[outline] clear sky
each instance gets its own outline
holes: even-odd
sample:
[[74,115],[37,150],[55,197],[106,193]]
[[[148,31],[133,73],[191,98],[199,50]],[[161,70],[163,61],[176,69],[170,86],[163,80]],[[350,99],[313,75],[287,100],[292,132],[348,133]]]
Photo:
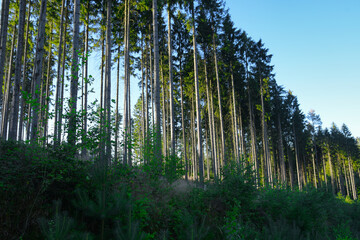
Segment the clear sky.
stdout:
[[323,123],[323,128],[330,127],[333,121],[339,128],[344,123],[348,126],[354,137],[360,136],[360,115],[359,111],[360,97],[360,0],[226,0],[226,6],[229,10],[236,27],[245,30],[256,42],[261,38],[273,56],[272,62],[275,66],[274,70],[278,84],[283,86],[286,90],[290,89],[298,98],[302,111],[307,114],[311,108],[320,116]]

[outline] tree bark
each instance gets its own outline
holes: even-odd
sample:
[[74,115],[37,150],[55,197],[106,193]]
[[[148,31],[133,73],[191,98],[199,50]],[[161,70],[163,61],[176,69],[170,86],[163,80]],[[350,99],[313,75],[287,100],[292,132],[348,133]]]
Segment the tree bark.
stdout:
[[153,6],[153,26],[154,60],[154,99],[155,103],[154,114],[154,123],[155,127],[154,131],[155,135],[154,152],[154,156],[157,162],[159,169],[156,170],[160,172],[162,163],[161,150],[161,135],[160,128],[161,124],[160,115],[160,97],[159,64],[159,50],[158,27],[158,17],[157,0],[152,0]]
[[58,131],[59,119],[60,115],[59,111],[60,107],[60,103],[61,87],[62,83],[61,68],[62,52],[63,42],[64,22],[64,18],[65,0],[62,0],[61,12],[60,21],[59,42],[58,47],[58,55],[57,62],[58,60],[57,67],[57,81],[56,88],[55,105],[55,109],[54,130],[54,147],[58,145],[59,145]]
[[105,101],[106,125],[105,123],[106,129],[105,133],[106,137],[106,147],[104,163],[105,165],[109,165],[111,160],[111,18],[112,0],[107,0],[107,15],[106,20],[107,18],[106,25],[106,70],[105,77],[106,75],[105,88]]
[[[10,120],[9,139],[16,140],[17,136],[18,121],[19,113],[19,97],[21,77],[21,71],[15,71],[15,75],[13,89],[13,94],[11,108],[10,116]],[[26,11],[26,0],[20,0],[19,13],[19,25],[17,47],[16,58],[15,69],[21,69],[23,53],[24,47],[23,49],[24,41],[24,30]]]
[[90,2],[88,2],[85,27],[85,56],[84,77],[85,81],[84,82],[84,91],[83,95],[84,99],[83,104],[83,125],[82,144],[82,148],[81,152],[82,158],[86,159],[88,154],[87,151],[86,143],[87,135],[87,116],[88,96],[88,85],[89,81],[88,76],[88,67],[89,47],[89,20]]
[[[8,24],[9,10],[10,0],[3,0],[2,2],[1,15],[1,32],[0,37],[1,35],[0,42],[0,89],[2,89],[4,76],[4,71],[6,52],[7,39],[8,31]],[[0,106],[2,106],[2,102],[1,102],[3,98],[2,93],[2,91],[0,91]],[[0,119],[1,120],[0,122],[4,121]]]
[[2,122],[1,127],[2,125],[1,134],[1,138],[5,140],[7,139],[8,135],[9,115],[10,108],[9,107],[11,82],[13,69],[13,63],[12,65],[13,59],[16,36],[16,26],[14,26],[13,30],[11,47],[9,60],[8,65],[8,72],[5,83],[2,110]]
[[183,151],[185,166],[185,179],[187,182],[188,178],[188,174],[189,170],[187,157],[186,144],[185,128],[184,113],[184,105],[183,92],[183,88],[182,69],[182,62],[180,58],[179,68],[180,67],[179,71],[180,77],[180,86],[181,104],[181,111],[182,131],[183,149],[184,147]]
[[29,2],[29,3],[27,15],[26,35],[25,39],[24,54],[24,60],[22,76],[23,81],[22,82],[21,106],[20,113],[19,126],[18,135],[18,139],[20,142],[23,138],[24,125],[25,105],[25,95],[23,94],[26,90],[26,85],[27,81],[26,80],[27,58],[28,42],[29,28],[31,12],[31,0]]
[[171,12],[170,0],[168,0],[168,46],[169,66],[169,83],[170,103],[170,145],[171,149],[170,150],[170,154],[175,157],[175,142],[174,115],[174,105],[173,100],[174,102],[173,91],[173,86],[172,59],[172,50],[171,29],[171,16],[170,12]]
[[223,122],[222,109],[221,96],[221,92],[219,76],[218,64],[217,57],[217,50],[215,40],[215,34],[214,32],[212,38],[213,42],[214,59],[215,65],[215,69],[217,85],[218,98],[219,112],[220,130],[221,142],[221,146],[222,160],[224,165],[227,165],[227,161],[225,151],[225,139]]
[[118,162],[118,143],[119,125],[119,120],[120,122],[119,115],[119,94],[120,76],[120,48],[119,46],[118,53],[117,72],[117,81],[116,94],[116,98],[115,117],[115,135],[114,158],[115,162]]
[[[69,118],[68,139],[68,143],[72,146],[76,146],[76,124],[77,122],[76,117],[77,105],[78,85],[78,62],[79,40],[79,28],[80,20],[79,22],[80,14],[80,0],[74,0],[74,4],[73,37],[72,59],[71,70],[71,75],[70,98],[69,103],[70,111]],[[75,150],[74,152],[73,154],[75,154]]]
[[335,189],[335,180],[333,168],[331,156],[330,152],[330,148],[328,144],[328,151],[327,151],[329,163],[330,170],[331,182],[332,187],[332,191],[334,195],[336,194]]
[[199,167],[200,183],[201,186],[203,186],[204,180],[203,159],[202,152],[202,136],[201,119],[201,115],[199,87],[198,75],[197,56],[197,46],[196,41],[195,20],[194,1],[192,1],[192,22],[193,40],[193,44],[194,64],[195,86],[196,108],[196,114],[197,132],[197,136],[198,140],[197,145],[197,151]]
[[206,58],[204,58],[205,79],[206,90],[207,98],[208,116],[209,125],[210,135],[210,145],[211,149],[210,150],[211,154],[212,166],[214,174],[214,178],[217,179],[216,160],[217,162],[216,158],[214,142],[214,134],[212,122],[212,111],[210,98],[209,87],[208,76],[207,71],[207,67]]
[[[284,155],[284,148],[282,134],[282,130],[281,126],[280,115],[278,115],[278,134],[279,150],[280,166],[281,184],[284,185],[286,184],[286,171]],[[298,185],[301,186],[301,184]]]
[[237,117],[236,106],[235,89],[234,78],[232,62],[230,65],[231,77],[232,95],[233,109],[234,127],[234,133],[233,133],[235,140],[235,155],[236,161],[240,162],[239,161],[239,143],[238,134]]

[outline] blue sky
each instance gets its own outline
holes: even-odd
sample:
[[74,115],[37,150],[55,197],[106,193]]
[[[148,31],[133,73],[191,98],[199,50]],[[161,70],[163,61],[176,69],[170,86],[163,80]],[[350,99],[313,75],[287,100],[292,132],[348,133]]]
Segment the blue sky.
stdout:
[[359,92],[360,88],[360,0],[296,0],[226,0],[226,6],[229,10],[236,27],[244,30],[256,41],[261,38],[273,56],[272,62],[275,66],[274,70],[278,84],[292,91],[297,97],[304,113],[308,113],[310,109],[314,109],[316,113],[320,115],[324,127],[330,127],[333,121],[339,128],[345,122],[354,136],[360,136],[360,114],[358,108],[360,104]]

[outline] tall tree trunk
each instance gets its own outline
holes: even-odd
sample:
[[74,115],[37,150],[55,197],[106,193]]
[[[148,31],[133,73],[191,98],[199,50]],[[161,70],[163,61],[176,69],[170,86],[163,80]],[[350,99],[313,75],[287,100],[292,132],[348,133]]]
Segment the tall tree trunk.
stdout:
[[150,148],[149,150],[150,142],[150,137],[149,120],[150,122],[149,115],[149,75],[151,74],[151,70],[150,66],[151,64],[151,60],[149,50],[151,53],[151,49],[147,47],[149,46],[150,42],[150,33],[149,35],[149,44],[147,42],[146,47],[147,45],[146,53],[149,53],[149,55],[146,54],[146,72],[145,81],[146,93],[145,112],[145,139],[144,137],[145,145],[145,153],[144,151],[145,156],[144,160],[147,165],[149,162]]
[[335,193],[335,178],[334,174],[332,161],[330,151],[330,147],[328,144],[328,149],[327,151],[329,164],[330,170],[331,181],[332,189],[333,194],[335,195],[336,191]]
[[65,19],[64,38],[64,44],[62,56],[62,67],[61,82],[60,101],[59,117],[58,128],[58,136],[57,138],[60,144],[61,140],[62,134],[62,125],[63,113],[64,93],[64,88],[65,84],[64,83],[65,79],[65,75],[66,57],[66,46],[67,28],[68,24],[67,23],[68,15],[68,11],[66,7],[65,10]]
[[262,126],[262,138],[263,146],[264,166],[264,182],[267,186],[269,183],[272,187],[272,177],[271,164],[269,150],[268,136],[267,129],[267,125],[265,117],[264,95],[263,82],[263,81],[260,77],[260,86],[261,100],[262,112],[261,110]]
[[34,93],[32,97],[33,101],[36,103],[32,109],[31,140],[35,142],[37,138],[38,120],[38,116],[39,108],[38,110],[39,100],[39,93],[41,82],[41,77],[43,61],[44,48],[45,30],[46,16],[46,12],[47,0],[42,0],[41,3],[39,22],[37,41],[36,48],[36,52],[34,65],[33,78],[34,85],[33,92]]
[[44,107],[44,112],[42,121],[43,129],[43,142],[44,148],[47,143],[47,139],[48,123],[49,102],[50,94],[50,72],[51,68],[52,50],[52,27],[51,25],[50,32],[49,46],[48,59],[47,71],[46,86],[45,92]]
[[[70,106],[69,122],[68,137],[68,142],[71,146],[75,146],[76,142],[76,118],[78,87],[78,61],[79,39],[79,27],[80,21],[79,23],[80,13],[80,0],[74,0],[74,5],[73,38],[72,58],[71,71],[71,75],[70,98],[69,102]],[[75,155],[75,150],[74,153]]]
[[248,90],[248,94],[249,114],[249,126],[250,130],[251,150],[251,154],[250,154],[253,166],[253,170],[255,173],[255,181],[257,186],[259,186],[259,181],[258,183],[259,175],[259,168],[257,159],[256,142],[256,137],[255,135],[256,133],[254,120],[253,109],[251,98],[250,80],[248,76],[248,64],[246,61],[246,65],[245,67],[246,71],[245,75],[246,75],[247,86]]
[[[282,133],[281,123],[280,119],[280,115],[278,115],[278,134],[279,152],[280,164],[280,168],[281,184],[284,185],[286,184],[286,171],[284,155],[284,149]],[[298,185],[301,186],[301,184]]]
[[286,146],[288,158],[289,166],[289,172],[290,184],[291,190],[293,190],[294,184],[294,172],[293,163],[292,154],[290,149],[289,146]]
[[120,76],[120,48],[119,46],[118,52],[117,71],[117,78],[116,97],[115,116],[115,134],[114,153],[114,158],[115,162],[118,162],[118,144],[119,126],[119,120],[120,122],[119,115],[119,94]]
[[[193,139],[192,144],[192,151],[193,155],[192,162],[193,176],[193,180],[198,180],[198,168],[197,164],[199,161],[198,162],[197,146],[197,142],[196,131],[191,131],[192,139]],[[195,101],[194,97],[192,95],[192,113],[191,111],[192,117],[192,129],[196,129],[196,126],[195,121],[196,123],[195,110],[196,108]]]
[[61,12],[60,21],[59,42],[58,47],[58,55],[57,62],[58,60],[57,67],[57,81],[56,88],[55,105],[55,109],[54,130],[54,147],[60,144],[58,136],[58,129],[60,113],[59,114],[60,104],[61,86],[62,82],[61,69],[62,52],[63,44],[64,18],[65,0],[62,0]]
[[214,32],[212,37],[213,43],[214,59],[215,65],[215,69],[217,85],[218,98],[219,112],[220,130],[221,142],[221,146],[222,160],[225,166],[227,163],[225,151],[225,136],[223,122],[222,109],[221,96],[221,92],[219,76],[218,64],[217,57],[217,49],[215,41],[215,32]]
[[[26,79],[27,73],[26,75],[27,65],[27,60],[28,40],[29,30],[31,11],[31,0],[29,2],[27,16],[26,33],[24,51],[24,60],[22,76],[23,81],[22,82],[22,87],[21,87],[23,92],[26,91],[27,82]],[[25,96],[22,92],[21,102],[20,117],[19,122],[18,139],[19,141],[23,139],[24,124],[25,106]]]
[[342,158],[343,169],[344,173],[345,181],[346,191],[346,195],[350,197],[350,193],[349,182],[347,171],[346,169],[347,169],[345,165],[345,158]]
[[129,118],[129,107],[128,109],[129,103],[128,104],[129,95],[128,97],[129,91],[129,83],[130,77],[129,79],[130,71],[129,49],[129,40],[130,28],[129,24],[130,20],[129,11],[130,6],[129,1],[131,0],[126,0],[125,3],[125,31],[124,42],[125,46],[124,53],[124,65],[125,69],[124,88],[124,112],[123,121],[124,141],[123,160],[123,164],[128,164],[128,160],[129,152],[128,146],[130,125]]
[[295,157],[296,164],[297,176],[297,183],[298,181],[299,190],[302,190],[302,186],[300,178],[300,174],[299,159],[298,147],[296,134],[295,129],[294,123],[293,122],[293,127],[294,141]]
[[232,62],[230,65],[231,77],[232,95],[233,110],[234,126],[234,135],[233,133],[235,140],[235,155],[236,161],[239,161],[239,143],[238,134],[237,117],[236,106],[235,89],[234,78]]
[[175,144],[174,115],[173,90],[173,86],[172,59],[172,50],[171,29],[171,11],[170,0],[168,0],[168,12],[167,10],[168,16],[168,46],[169,66],[169,83],[170,103],[170,144],[171,150],[170,154],[175,157]]
[[9,60],[8,65],[8,72],[5,83],[2,110],[2,122],[1,127],[2,125],[1,134],[1,138],[3,139],[7,139],[8,134],[9,116],[10,107],[9,105],[11,89],[11,84],[13,68],[13,58],[15,45],[16,35],[16,26],[14,26],[13,30],[11,47]]
[[10,116],[10,120],[9,139],[16,140],[17,136],[18,119],[19,113],[19,97],[21,77],[21,71],[18,71],[18,69],[21,69],[23,53],[24,37],[24,30],[26,11],[26,0],[20,0],[19,13],[19,25],[17,47],[16,57],[15,70],[16,68],[13,89],[13,94],[11,108]]
[[244,134],[242,118],[242,111],[241,104],[239,104],[239,125],[240,129],[239,130],[239,134],[238,138],[240,143],[240,154],[243,161],[245,158],[246,151],[244,143]]
[[212,86],[210,81],[210,104],[211,122],[211,126],[213,134],[214,152],[214,163],[215,167],[214,170],[214,174],[218,177],[216,178],[220,178],[220,157],[218,153],[217,139],[218,139],[217,133],[215,127],[214,106],[213,101]]
[[207,98],[208,116],[209,125],[210,135],[210,150],[211,154],[212,166],[214,174],[214,178],[217,179],[216,160],[217,162],[216,158],[214,142],[214,134],[212,124],[212,111],[210,99],[209,86],[207,70],[207,67],[206,58],[204,58],[205,79],[206,90]]
[[112,0],[107,0],[107,5],[106,38],[106,72],[105,77],[106,75],[105,90],[105,101],[106,125],[105,123],[106,129],[105,133],[106,137],[106,147],[104,164],[109,165],[111,160],[111,18]]
[[326,189],[327,192],[328,190],[327,176],[326,174],[326,163],[324,153],[322,156],[323,170],[324,174],[323,172]]
[[141,149],[140,154],[140,159],[144,160],[144,148],[146,140],[145,135],[146,137],[145,126],[145,92],[144,94],[145,89],[145,85],[144,66],[144,42],[144,37],[142,34],[141,41],[141,98],[142,102],[141,111],[141,134],[142,140],[140,144]]
[[168,150],[167,141],[167,136],[166,117],[166,103],[165,101],[166,95],[165,91],[166,87],[166,82],[164,78],[162,65],[162,61],[161,59],[160,75],[162,86],[162,121],[162,126],[163,132],[162,130],[163,143],[163,147],[162,149],[163,153],[162,153],[164,157],[167,157],[167,148]]
[[180,79],[180,86],[181,104],[181,115],[182,127],[182,131],[183,149],[184,147],[183,151],[185,166],[185,179],[187,182],[188,178],[188,174],[189,170],[187,157],[186,144],[185,128],[184,113],[184,105],[183,92],[183,88],[182,69],[182,62],[180,58],[179,68],[180,67],[179,71]]
[[315,149],[313,146],[312,153],[313,151],[312,156],[313,171],[314,185],[317,190],[318,185],[317,184],[316,166],[315,159],[316,149],[314,153],[314,150]]
[[84,84],[84,91],[83,95],[84,99],[83,104],[84,105],[83,112],[83,126],[82,145],[82,149],[81,153],[82,157],[86,159],[88,154],[87,153],[86,141],[87,137],[87,115],[88,95],[88,85],[89,81],[88,76],[88,68],[89,48],[89,24],[90,24],[89,20],[90,2],[89,1],[87,7],[88,7],[86,15],[85,38],[85,59],[84,74],[83,74],[85,79]]
[[154,154],[156,160],[158,165],[157,171],[160,171],[162,162],[161,157],[161,139],[160,124],[161,126],[160,117],[160,97],[159,64],[159,48],[158,27],[158,23],[157,0],[152,1],[153,7],[153,26],[154,60],[154,99],[155,103],[154,116],[155,126],[154,131],[155,135]]
[[342,195],[344,196],[346,192],[345,192],[346,190],[345,189],[343,175],[341,163],[341,158],[339,153],[337,153],[337,162],[338,176],[339,188]]
[[197,46],[196,41],[195,20],[194,1],[192,1],[192,10],[191,8],[192,14],[192,23],[193,39],[193,43],[194,65],[195,88],[196,106],[196,112],[197,134],[197,151],[199,167],[200,183],[201,186],[203,186],[204,180],[203,159],[202,152],[202,136],[201,119],[201,115],[199,87],[198,75],[197,56]]
[[358,196],[357,198],[357,193],[355,183],[354,172],[352,164],[352,160],[349,156],[348,160],[348,164],[350,176],[351,182],[352,196],[354,200],[357,200]]
[[[8,31],[8,24],[9,10],[10,0],[2,0],[1,17],[1,32],[0,37],[1,35],[0,42],[0,88],[1,90],[2,89],[4,76],[4,71],[6,52],[7,39]],[[0,90],[0,106],[2,106],[2,102],[1,102],[3,98],[2,93],[2,91]],[[0,124],[3,120],[0,119]]]

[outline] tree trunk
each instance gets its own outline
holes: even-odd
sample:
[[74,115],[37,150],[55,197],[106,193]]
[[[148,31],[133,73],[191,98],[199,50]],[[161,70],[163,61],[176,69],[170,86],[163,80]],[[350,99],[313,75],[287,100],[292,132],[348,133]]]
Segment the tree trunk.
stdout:
[[63,37],[64,14],[65,4],[65,0],[62,0],[61,14],[60,19],[60,26],[59,39],[58,52],[57,79],[56,89],[55,104],[55,109],[54,130],[54,147],[58,145],[59,145],[58,130],[59,121],[60,113],[59,114],[60,104],[61,86],[62,82],[61,69],[61,65]]
[[355,183],[354,172],[352,164],[352,161],[350,157],[348,159],[348,164],[350,176],[351,182],[352,196],[354,200],[357,200],[357,193]]
[[290,146],[286,146],[288,158],[289,166],[289,172],[290,184],[291,190],[293,190],[294,184],[294,171],[292,158],[291,154],[292,155],[291,151],[289,147]]
[[[73,36],[72,60],[71,69],[71,75],[70,98],[69,102],[70,106],[69,122],[68,137],[68,142],[71,146],[75,146],[76,142],[76,119],[77,103],[78,81],[78,61],[79,39],[79,29],[80,7],[80,0],[74,0],[74,5]],[[73,154],[75,154],[75,150],[74,152]]]
[[170,102],[170,144],[171,150],[170,154],[175,157],[175,143],[174,116],[173,90],[173,86],[172,59],[172,50],[171,29],[171,17],[170,13],[171,11],[170,0],[168,0],[168,46],[169,66],[169,82]]
[[330,147],[328,144],[328,151],[327,151],[329,163],[330,170],[331,182],[332,187],[332,191],[334,195],[336,194],[335,189],[335,179],[334,174],[332,161],[330,153]]
[[235,89],[234,81],[233,68],[232,63],[230,64],[231,78],[232,93],[233,111],[234,124],[233,125],[234,129],[234,133],[233,133],[235,140],[235,155],[236,161],[240,162],[239,161],[239,143],[238,134],[237,117],[236,106]]
[[62,128],[63,108],[64,98],[64,88],[65,84],[64,83],[65,79],[65,75],[66,57],[66,46],[67,28],[68,24],[67,23],[68,15],[68,11],[66,7],[65,10],[65,19],[64,38],[64,44],[62,56],[62,67],[61,82],[60,101],[59,117],[58,128],[58,135],[57,140],[58,138],[59,144],[61,142]]
[[297,173],[297,183],[298,181],[299,190],[302,190],[302,186],[300,178],[300,174],[299,159],[298,147],[296,134],[295,130],[294,123],[293,124],[294,141],[295,155],[295,157]]
[[192,20],[193,40],[193,44],[194,64],[195,86],[196,108],[196,114],[197,132],[197,136],[198,140],[197,145],[197,151],[199,167],[200,183],[201,186],[203,186],[204,180],[203,160],[202,151],[202,137],[201,120],[201,116],[199,87],[197,63],[197,48],[196,39],[195,22],[194,1],[192,1]]
[[118,161],[118,143],[119,125],[119,120],[120,122],[119,115],[119,94],[120,76],[120,48],[119,46],[118,53],[117,72],[117,81],[116,94],[116,98],[115,117],[115,132],[114,155],[114,159],[117,164]]
[[[145,156],[144,160],[147,165],[149,162],[150,149],[149,148],[150,144],[150,140],[149,121],[150,121],[149,116],[149,75],[151,71],[150,68],[151,61],[150,56],[151,54],[148,55],[146,54],[146,67],[145,86],[146,90],[145,115],[145,139],[144,137],[145,145],[145,153],[144,151]],[[150,45],[150,36],[149,38],[149,44],[147,43],[146,44],[146,52],[147,53],[152,50],[151,49],[147,47]]]
[[313,151],[312,156],[313,171],[314,185],[317,190],[318,185],[317,184],[316,166],[315,159],[316,149],[314,153],[314,148],[313,146],[312,153]]
[[220,130],[221,142],[221,146],[222,158],[224,165],[227,165],[227,163],[225,151],[225,139],[223,123],[222,109],[221,96],[221,92],[219,76],[218,64],[217,57],[217,50],[215,40],[215,34],[214,32],[212,38],[213,42],[214,59],[215,65],[215,69],[217,85],[218,99],[219,110],[220,120],[219,118],[220,124]]
[[211,122],[211,126],[213,134],[214,152],[214,166],[215,164],[214,171],[214,175],[216,175],[218,179],[219,177],[220,179],[220,167],[221,169],[220,162],[220,157],[218,153],[217,139],[218,139],[217,133],[215,127],[215,123],[213,98],[211,82],[210,83],[210,104]]
[[242,119],[242,113],[241,104],[239,104],[239,134],[238,138],[240,143],[240,151],[241,159],[244,160],[245,158],[246,151],[244,143],[244,133]]
[[166,83],[163,75],[162,60],[161,61],[160,74],[162,86],[162,130],[163,144],[162,153],[164,157],[167,157],[167,148],[168,150],[167,141],[167,137],[166,118],[166,106],[165,97],[166,99],[165,93]]
[[[2,0],[1,17],[1,32],[0,37],[1,35],[0,42],[0,88],[1,90],[3,86],[4,72],[4,71],[6,52],[7,39],[8,31],[8,26],[9,8],[10,0]],[[2,102],[1,102],[3,98],[2,93],[0,89],[0,106],[2,106]],[[0,124],[3,120],[0,119]],[[2,117],[3,119],[3,114]]]
[[111,160],[111,18],[112,0],[107,0],[107,10],[106,33],[106,70],[105,77],[106,75],[105,90],[105,99],[106,125],[105,123],[106,129],[105,133],[106,137],[106,147],[104,163],[105,165],[109,165]]
[[21,77],[21,71],[17,71],[17,69],[21,69],[23,53],[24,37],[24,30],[26,11],[26,0],[20,0],[19,13],[19,23],[18,38],[17,45],[16,60],[15,67],[16,71],[15,72],[15,76],[13,88],[13,93],[11,109],[10,116],[10,120],[9,139],[16,140],[17,136],[18,119],[19,113],[19,97]]
[[210,145],[211,149],[210,150],[211,154],[212,166],[214,174],[214,178],[217,179],[216,160],[217,162],[216,158],[214,142],[214,130],[212,126],[213,122],[212,117],[212,111],[210,98],[209,87],[208,76],[207,72],[207,68],[206,57],[204,60],[205,77],[205,81],[207,98],[208,116],[209,125],[210,135]]
[[47,75],[46,83],[45,96],[44,103],[45,101],[44,108],[44,112],[42,121],[43,129],[43,147],[44,145],[44,148],[47,143],[47,139],[48,123],[49,102],[50,94],[50,72],[51,68],[52,48],[52,27],[51,25],[50,32],[49,49],[48,56]]
[[328,190],[328,186],[326,172],[326,163],[325,158],[323,153],[322,157],[323,167],[324,174],[324,178],[326,189],[327,192]]
[[154,131],[155,135],[154,152],[154,156],[158,166],[157,173],[160,173],[162,163],[161,154],[161,139],[160,124],[161,126],[160,117],[160,92],[159,69],[159,50],[158,27],[158,21],[157,4],[157,0],[153,0],[153,26],[154,60],[154,97],[155,105],[154,114],[155,120],[154,118],[155,124],[154,122],[155,127]]
[[89,18],[89,14],[90,2],[88,2],[88,8],[86,16],[85,37],[85,50],[84,48],[85,54],[85,59],[84,74],[83,74],[85,79],[84,84],[84,91],[83,95],[84,99],[83,104],[84,108],[83,109],[83,125],[82,144],[82,148],[81,152],[82,158],[86,159],[88,155],[87,151],[87,147],[85,145],[88,143],[86,142],[87,136],[87,115],[88,95],[88,85],[89,81],[88,76],[88,68],[89,48],[89,23],[90,25]]
[[259,181],[258,183],[259,175],[259,168],[257,160],[256,143],[256,138],[255,134],[256,134],[254,119],[253,112],[253,108],[251,99],[251,95],[250,90],[251,92],[250,86],[250,82],[249,84],[250,79],[248,77],[248,65],[246,61],[246,67],[245,65],[246,71],[246,77],[248,92],[249,112],[249,123],[251,142],[251,158],[253,166],[253,170],[255,173],[255,181],[257,186],[259,186]]
[[145,92],[144,94],[145,89],[145,85],[144,80],[145,82],[144,71],[144,38],[142,34],[141,41],[141,98],[142,102],[141,111],[141,133],[142,139],[140,142],[141,151],[140,152],[140,159],[144,160],[144,148],[146,139],[145,136],[146,136],[145,129]]
[[129,26],[129,6],[130,8],[129,0],[125,0],[125,18],[124,22],[125,22],[124,44],[124,69],[125,74],[124,81],[124,108],[123,121],[124,141],[123,160],[123,164],[127,164],[128,162],[128,140],[129,124],[128,119],[129,121],[128,114],[129,116],[128,102],[129,96],[128,98],[129,91],[128,86],[129,88],[128,80],[129,82],[129,77],[128,77],[130,69],[129,62],[129,35],[130,31]]
[[260,86],[261,100],[262,112],[261,110],[262,124],[262,136],[263,144],[264,164],[264,177],[265,182],[264,182],[267,186],[269,183],[272,187],[272,177],[271,164],[269,150],[269,145],[268,140],[267,125],[265,117],[265,113],[264,98],[263,80],[261,78],[260,80]]
[[345,164],[345,158],[342,158],[343,169],[345,178],[346,193],[350,198],[350,194],[349,181],[348,176]]
[[183,151],[185,166],[185,179],[187,182],[188,178],[188,174],[189,170],[187,157],[186,144],[185,128],[184,113],[184,105],[183,92],[183,88],[182,69],[182,63],[180,59],[179,67],[180,67],[179,71],[180,79],[180,86],[181,104],[181,111],[182,127],[182,131],[183,149],[184,147]]
[[13,59],[16,36],[16,26],[14,26],[13,30],[11,47],[9,60],[8,65],[8,72],[5,83],[2,110],[2,122],[1,127],[2,125],[1,134],[1,138],[5,140],[7,139],[8,135],[9,115],[10,108],[9,103],[10,99],[11,91],[10,89],[12,84],[11,83],[13,68],[13,63],[12,65]]
[[[26,91],[26,85],[27,81],[26,80],[27,58],[28,42],[29,28],[31,12],[31,0],[29,2],[29,3],[27,15],[26,34],[25,40],[24,53],[24,60],[22,76],[23,81],[22,82],[22,90],[23,92]],[[22,92],[21,102],[20,117],[19,122],[18,139],[20,142],[23,138],[24,119],[25,111],[25,97],[23,93]]]
[[[278,115],[278,134],[279,152],[280,164],[280,168],[281,184],[284,185],[286,184],[286,171],[284,155],[284,149],[282,133],[281,123],[280,119],[280,115]],[[298,185],[301,186],[301,184]]]

